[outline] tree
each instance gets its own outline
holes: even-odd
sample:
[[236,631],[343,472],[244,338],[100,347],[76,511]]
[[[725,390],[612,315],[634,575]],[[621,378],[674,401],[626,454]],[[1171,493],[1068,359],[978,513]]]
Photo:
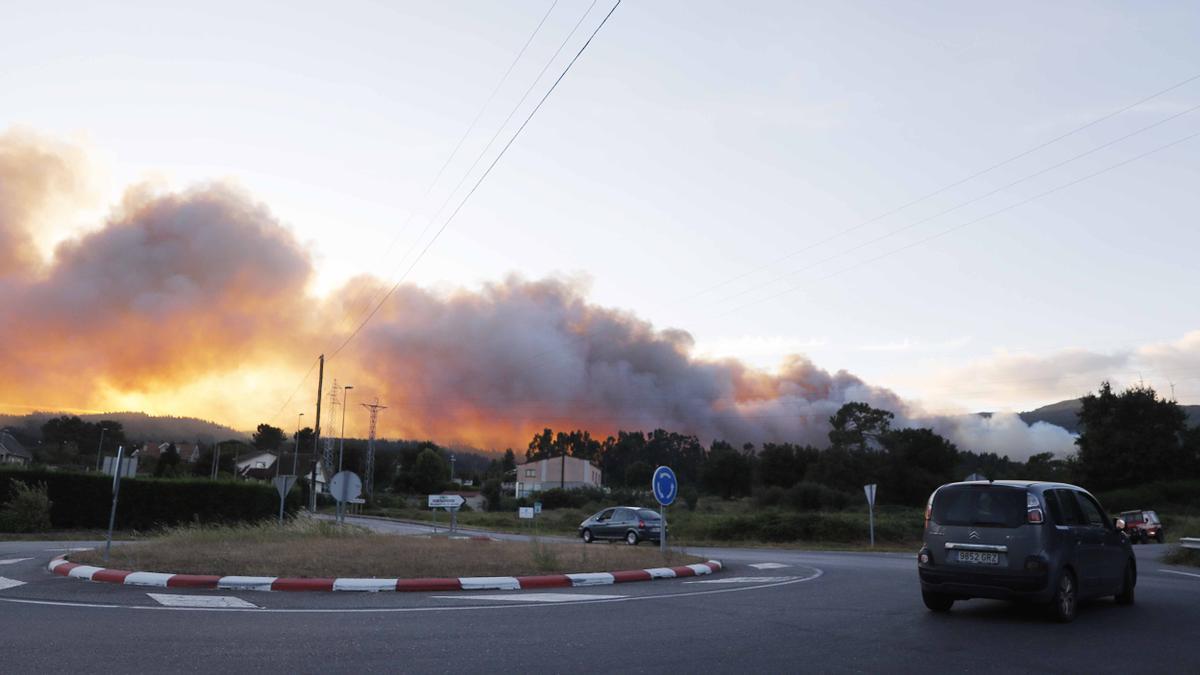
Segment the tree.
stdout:
[[1076,442],[1079,449],[1079,464],[1090,489],[1103,490],[1193,474],[1196,467],[1184,448],[1183,437],[1186,430],[1186,413],[1174,402],[1159,398],[1153,388],[1141,386],[1132,387],[1119,394],[1113,392],[1109,382],[1103,382],[1097,394],[1089,394],[1081,399],[1082,406],[1078,414],[1082,432]]
[[161,454],[155,467],[154,474],[155,477],[172,477],[178,474],[181,461],[180,455],[174,443],[171,443]]
[[259,424],[256,431],[252,437],[252,443],[255,448],[261,451],[276,451],[282,444],[286,437],[282,429],[268,424]]
[[498,511],[501,507],[502,492],[501,481],[495,478],[487,479],[483,484],[481,491],[486,503],[486,509],[489,511]]
[[880,502],[913,505],[923,504],[931,492],[942,484],[953,481],[959,455],[955,445],[927,428],[907,428],[888,432],[880,440],[885,452],[882,469],[871,478],[880,484]]
[[862,452],[877,448],[881,437],[889,431],[894,415],[890,411],[873,408],[864,402],[851,402],[843,405],[829,421],[831,429],[828,435],[832,447]]
[[432,449],[424,449],[418,456],[412,471],[412,487],[418,494],[430,494],[440,491],[449,479],[449,465],[439,452]]
[[714,441],[703,466],[703,480],[707,489],[727,500],[751,493],[752,467],[749,455],[741,453],[724,441]]
[[636,461],[627,466],[625,472],[624,480],[627,487],[644,490],[650,486],[654,468],[646,462],[642,461]]
[[500,468],[501,468],[502,475],[506,476],[511,472],[515,471],[516,468],[515,455],[513,451],[510,447],[504,453]]

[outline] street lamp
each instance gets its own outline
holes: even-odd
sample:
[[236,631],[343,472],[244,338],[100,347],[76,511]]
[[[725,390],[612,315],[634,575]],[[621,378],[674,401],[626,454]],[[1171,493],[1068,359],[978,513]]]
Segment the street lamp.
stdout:
[[452,484],[454,481],[454,471],[456,459],[455,454],[451,453],[449,461],[450,461],[450,477]]
[[97,465],[96,470],[100,472],[101,468],[102,454],[104,435],[107,429],[101,424],[100,429],[101,431],[97,454]]
[[344,433],[346,409],[348,406],[348,390],[352,389],[353,385],[345,385],[343,394],[342,407],[342,425],[341,436],[339,440],[339,454],[338,471],[341,472],[342,468],[344,452]]
[[293,458],[293,471],[292,475],[297,475],[297,465],[299,449],[300,448],[299,444],[300,440],[299,438],[301,419],[304,415],[301,411],[298,415],[298,419],[296,429],[295,442]]

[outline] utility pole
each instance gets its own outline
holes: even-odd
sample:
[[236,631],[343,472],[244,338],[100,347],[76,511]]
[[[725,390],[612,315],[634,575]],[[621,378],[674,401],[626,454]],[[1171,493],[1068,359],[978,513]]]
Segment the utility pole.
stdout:
[[100,435],[100,439],[98,447],[97,467],[96,470],[99,471],[101,470],[101,465],[104,435],[106,431],[106,427],[102,425],[100,427],[101,432]]
[[348,391],[353,389],[353,385],[343,385],[342,416],[342,424],[339,441],[338,472],[342,471],[343,460],[344,456],[344,443],[345,425],[346,409],[348,401]]
[[560,472],[560,489],[565,489],[565,470],[566,448],[564,447],[562,451],[561,459]]
[[377,397],[373,404],[359,404],[370,410],[368,452],[366,468],[366,491],[368,499],[373,498],[373,486],[377,417],[380,410],[386,409],[386,406],[380,405]]
[[213,457],[212,461],[211,474],[210,478],[216,481],[218,474],[219,464],[220,442],[214,441],[212,448],[213,452]]
[[314,432],[313,453],[313,462],[311,471],[310,488],[310,511],[315,513],[316,509],[316,493],[317,489],[316,480],[317,458],[316,452],[321,432],[320,419],[321,421],[321,405],[323,382],[324,356],[322,353],[319,358],[319,371],[318,386],[316,398],[316,416]]

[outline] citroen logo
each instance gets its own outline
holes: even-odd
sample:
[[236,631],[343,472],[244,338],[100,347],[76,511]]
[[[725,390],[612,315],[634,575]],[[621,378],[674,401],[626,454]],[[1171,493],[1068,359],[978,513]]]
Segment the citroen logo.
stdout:
[[981,537],[980,536],[979,532],[975,530],[970,530],[969,533],[969,539],[977,540]]

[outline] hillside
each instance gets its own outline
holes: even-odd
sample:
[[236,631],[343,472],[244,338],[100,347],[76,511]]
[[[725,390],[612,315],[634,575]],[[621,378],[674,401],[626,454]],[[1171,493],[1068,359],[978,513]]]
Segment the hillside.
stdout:
[[[1080,399],[1071,399],[1040,407],[1031,411],[1019,413],[1020,418],[1029,425],[1039,421],[1050,423],[1064,428],[1073,433],[1079,433],[1077,414],[1081,407]],[[1193,426],[1200,425],[1200,405],[1181,405],[1180,407],[1188,414],[1188,425]]]
[[[215,440],[247,439],[250,435],[216,423],[191,417],[153,416],[138,412],[115,412],[111,413],[77,415],[87,422],[98,422],[102,420],[113,420],[121,423],[127,438],[133,441],[192,441],[211,442]],[[63,413],[37,412],[26,415],[0,415],[0,427],[12,426],[20,430],[28,437],[40,438],[42,425],[48,420]]]

